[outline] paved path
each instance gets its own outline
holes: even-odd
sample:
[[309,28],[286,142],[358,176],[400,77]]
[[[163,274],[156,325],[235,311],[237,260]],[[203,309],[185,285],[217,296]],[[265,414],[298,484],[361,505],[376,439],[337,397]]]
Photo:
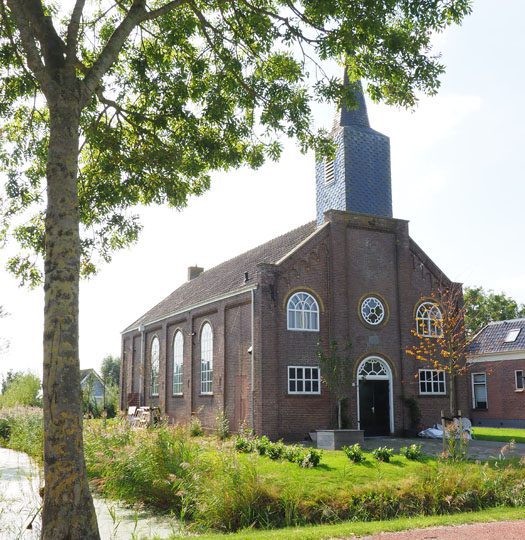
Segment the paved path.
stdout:
[[523,540],[525,537],[525,521],[504,521],[454,526],[436,527],[391,533],[382,533],[371,536],[363,537],[359,540],[498,540],[502,539],[507,540]]
[[[393,447],[396,451],[403,446],[409,445],[413,443],[422,444],[423,448],[423,452],[429,455],[440,455],[442,451],[442,440],[417,438],[412,439],[391,437],[374,437],[370,438],[366,438],[363,447],[368,450],[383,446]],[[470,440],[468,446],[468,455],[470,459],[486,460],[492,458],[498,458],[503,447],[508,446],[507,443],[490,441]],[[505,457],[516,456],[525,456],[525,443],[517,443],[512,450],[508,449],[505,453]]]
[[[40,536],[40,516],[38,512],[41,502],[39,494],[40,478],[38,467],[34,466],[26,454],[0,448],[0,540],[38,540]],[[167,518],[158,518],[144,512],[138,513],[102,499],[94,498],[95,506],[102,540],[121,540],[140,539],[150,537],[167,538],[179,529],[178,521]],[[27,525],[36,513],[32,529],[28,530]]]

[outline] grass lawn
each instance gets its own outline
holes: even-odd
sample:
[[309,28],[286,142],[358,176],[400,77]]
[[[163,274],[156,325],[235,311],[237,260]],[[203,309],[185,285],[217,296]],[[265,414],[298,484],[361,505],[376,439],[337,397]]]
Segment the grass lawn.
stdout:
[[383,484],[398,484],[403,483],[407,480],[417,478],[426,474],[435,467],[436,461],[431,458],[425,458],[421,461],[411,461],[400,455],[395,455],[388,463],[378,462],[369,452],[365,453],[367,460],[361,464],[353,464],[342,451],[324,451],[321,463],[317,468],[301,468],[297,464],[284,461],[273,461],[266,457],[261,457],[255,454],[239,454],[239,460],[254,460],[260,477],[264,479],[265,483],[273,486],[278,489],[285,489],[303,496],[313,495],[332,494],[357,486],[378,487]]
[[315,526],[293,527],[277,530],[246,530],[231,534],[220,534],[197,536],[198,540],[216,540],[233,539],[260,540],[264,539],[273,540],[319,540],[333,538],[341,538],[355,536],[363,536],[375,534],[382,532],[392,532],[418,528],[449,525],[456,525],[480,522],[500,521],[525,519],[525,507],[512,508],[500,507],[477,512],[471,512],[440,516],[428,516],[413,518],[402,518],[385,521],[365,522],[349,522],[332,525],[321,525]]
[[513,440],[517,443],[525,443],[525,429],[511,428],[502,428],[480,427],[473,427],[473,438],[476,440],[482,440],[506,442]]

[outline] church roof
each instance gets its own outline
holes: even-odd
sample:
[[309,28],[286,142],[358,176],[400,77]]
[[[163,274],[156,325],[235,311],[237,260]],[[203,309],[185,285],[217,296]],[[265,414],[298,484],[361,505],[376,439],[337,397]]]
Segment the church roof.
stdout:
[[[167,297],[126,328],[123,333],[136,329],[141,325],[150,323],[184,311],[196,305],[211,301],[226,294],[241,291],[255,285],[255,278],[258,264],[264,263],[275,264],[284,257],[316,231],[316,222],[312,221],[304,225],[218,265],[208,270],[191,280],[186,282]],[[248,281],[245,281],[245,272],[248,272]]]
[[525,318],[515,319],[495,322],[491,322],[480,331],[473,339],[469,346],[469,355],[474,356],[495,353],[504,353],[525,350]]

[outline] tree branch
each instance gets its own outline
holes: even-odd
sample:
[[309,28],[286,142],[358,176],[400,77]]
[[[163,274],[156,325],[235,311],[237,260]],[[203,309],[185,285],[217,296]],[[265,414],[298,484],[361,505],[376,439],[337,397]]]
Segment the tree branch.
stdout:
[[76,56],[76,50],[78,42],[80,25],[80,21],[85,4],[85,0],[76,0],[75,4],[68,27],[66,42],[66,56],[68,60],[74,59]]
[[186,2],[186,0],[178,0],[172,1],[157,9],[152,11],[146,11],[146,0],[134,0],[131,7],[119,25],[112,34],[98,58],[88,72],[84,80],[84,101],[88,100],[90,96],[94,93],[101,79],[117,59],[120,52],[124,44],[132,32],[141,22],[159,17],[180,6]]
[[28,65],[43,88],[49,87],[51,83],[51,79],[45,67],[41,57],[35,40],[35,36],[31,28],[31,24],[25,13],[21,3],[17,0],[6,0],[20,35],[21,42],[26,55]]

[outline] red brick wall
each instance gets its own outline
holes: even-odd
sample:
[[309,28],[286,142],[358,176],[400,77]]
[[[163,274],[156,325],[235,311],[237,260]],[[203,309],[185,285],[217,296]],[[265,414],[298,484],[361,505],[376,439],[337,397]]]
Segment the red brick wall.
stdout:
[[[523,359],[472,363],[470,367],[468,376],[469,384],[469,407],[474,425],[521,427],[525,427],[525,391],[516,391],[515,378],[515,370],[521,370],[525,373],[525,356]],[[473,408],[471,377],[473,373],[486,373],[487,389],[487,402],[488,408],[484,410]]]
[[[198,414],[206,428],[213,429],[217,412],[224,408],[233,431],[241,425],[251,426],[250,404],[252,398],[250,388],[251,364],[253,360],[255,385],[253,390],[255,430],[275,438],[300,439],[311,430],[336,426],[336,403],[323,384],[320,395],[288,395],[288,366],[318,365],[316,350],[319,338],[326,344],[334,338],[343,346],[350,337],[355,375],[360,362],[368,356],[377,355],[387,362],[393,374],[394,408],[394,431],[401,434],[411,423],[402,397],[416,396],[422,412],[422,427],[439,422],[440,409],[448,409],[448,396],[418,396],[417,370],[426,366],[406,355],[405,349],[415,341],[410,332],[415,326],[414,309],[422,296],[428,296],[445,278],[430,260],[409,242],[408,222],[334,211],[329,213],[331,223],[279,265],[261,264],[253,281],[258,283],[254,305],[255,319],[253,356],[248,355],[251,339],[251,292],[220,301],[164,321],[153,328],[147,328],[145,338],[146,348],[145,379],[141,378],[140,333],[131,332],[123,336],[125,349],[133,333],[132,369],[133,386],[147,387],[146,403],[157,405],[175,422],[188,422],[192,412]],[[315,296],[320,306],[320,332],[287,331],[286,303],[291,294],[298,290],[308,290]],[[211,322],[214,339],[214,375],[212,396],[200,396],[200,330],[205,321]],[[378,294],[386,301],[389,313],[386,322],[378,327],[367,326],[358,315],[359,301],[366,294]],[[184,334],[184,396],[172,396],[173,336],[178,328]],[[159,336],[161,348],[160,398],[149,397],[151,339],[155,333]],[[357,381],[355,377],[346,411],[351,427],[357,427]],[[469,398],[466,380],[458,381],[458,399],[460,408],[467,411]]]

